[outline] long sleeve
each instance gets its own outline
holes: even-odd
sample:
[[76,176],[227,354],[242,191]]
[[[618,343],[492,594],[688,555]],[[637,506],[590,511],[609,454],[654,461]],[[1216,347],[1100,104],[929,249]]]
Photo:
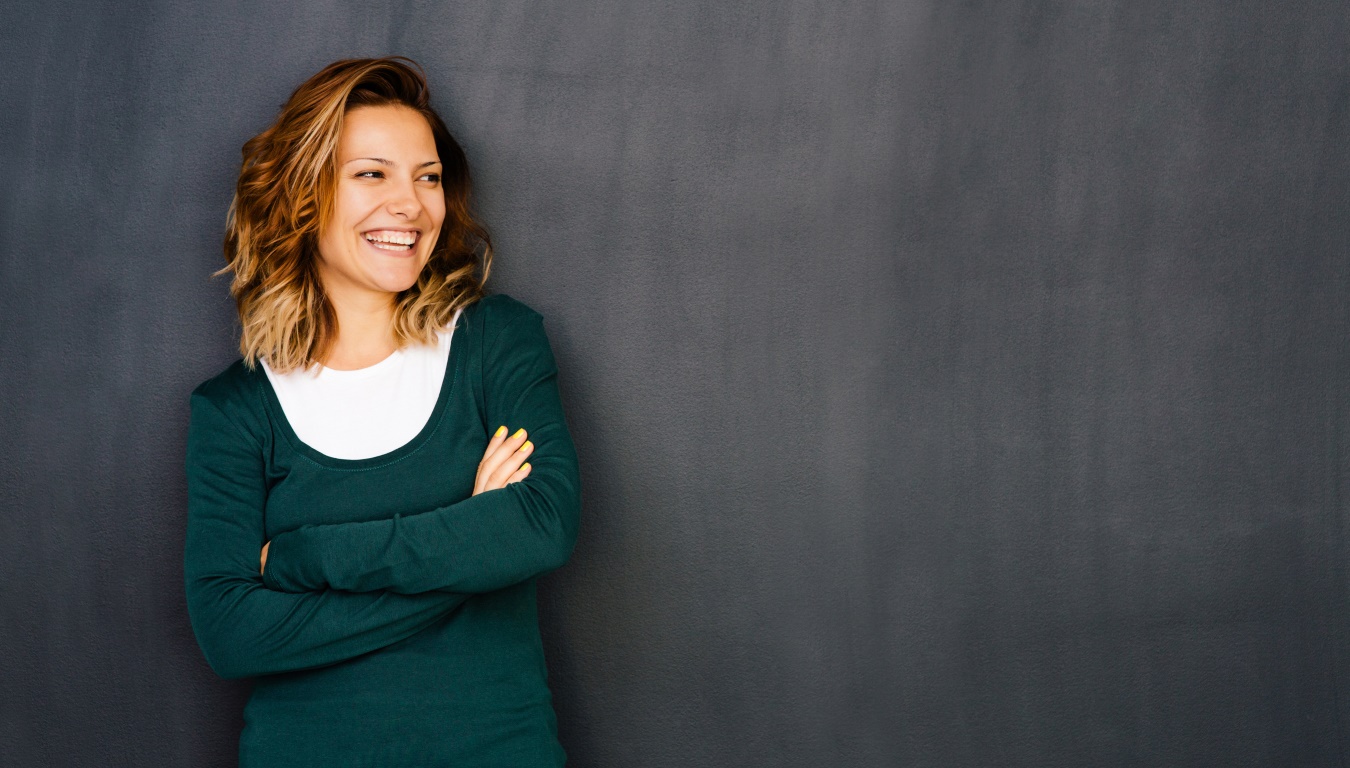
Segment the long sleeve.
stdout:
[[187,456],[188,514],[184,565],[187,602],[192,628],[210,666],[224,678],[240,678],[325,666],[388,646],[428,627],[466,600],[468,596],[443,592],[412,596],[381,592],[358,594],[324,591],[290,594],[266,588],[259,573],[260,550],[265,540],[263,520],[267,490],[261,445],[202,394],[192,397]]
[[564,416],[557,384],[555,360],[538,314],[530,311],[509,321],[485,349],[482,375],[487,423],[526,429],[535,448],[530,458],[532,472],[525,480],[433,510],[381,520],[308,526],[280,534],[271,541],[264,583],[275,589],[299,593],[328,588],[358,593],[382,590],[410,595],[443,589],[457,593],[483,593],[510,586],[561,566],[570,555],[576,541],[580,508],[580,482],[577,458]]

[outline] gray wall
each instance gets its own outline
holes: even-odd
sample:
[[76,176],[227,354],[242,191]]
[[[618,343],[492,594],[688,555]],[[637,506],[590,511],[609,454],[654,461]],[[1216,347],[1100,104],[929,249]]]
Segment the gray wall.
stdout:
[[235,358],[232,306],[214,270],[240,148],[303,78],[336,57],[403,52],[427,66],[439,106],[467,149],[500,250],[493,283],[546,315],[584,468],[586,522],[573,562],[542,584],[542,619],[564,742],[576,766],[1344,766],[1350,627],[1347,623],[1347,275],[1350,271],[1350,4],[1329,2],[930,2],[910,1],[334,3],[7,3],[0,21],[0,499],[0,764],[230,766],[248,685],[219,681],[205,665],[186,620],[181,573],[187,392]]

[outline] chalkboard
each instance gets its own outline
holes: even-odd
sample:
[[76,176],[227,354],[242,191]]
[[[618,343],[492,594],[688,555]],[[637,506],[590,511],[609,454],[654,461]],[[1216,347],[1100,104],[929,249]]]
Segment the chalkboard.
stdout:
[[1350,270],[1350,6],[1343,2],[775,2],[158,3],[12,2],[0,14],[0,500],[0,690],[0,763],[16,766],[233,766],[247,683],[221,681],[207,667],[187,624],[182,579],[187,393],[237,356],[220,243],[242,143],[266,125],[298,82],[337,57],[406,54],[427,68],[436,104],[467,151],[498,253],[490,285],[544,314],[584,472],[584,528],[572,562],[540,583],[541,618],[562,738],[573,766],[1344,766],[1347,698],[1347,274]]

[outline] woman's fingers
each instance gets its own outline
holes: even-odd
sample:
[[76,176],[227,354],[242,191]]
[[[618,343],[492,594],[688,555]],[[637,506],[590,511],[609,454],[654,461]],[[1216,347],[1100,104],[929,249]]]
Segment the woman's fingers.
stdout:
[[524,429],[518,430],[507,438],[505,427],[501,427],[489,442],[483,459],[479,465],[475,482],[474,496],[486,490],[499,489],[509,482],[507,478],[516,473],[533,448]]
[[499,427],[487,445],[483,458],[480,462],[475,482],[474,495],[485,490],[484,484],[488,473],[484,469],[490,458],[498,448],[509,439],[507,426],[503,425]]
[[[514,453],[529,440],[525,429],[519,429],[504,440],[486,456],[481,467],[481,473],[485,478],[494,476],[498,469],[506,463]],[[513,472],[515,467],[511,467]]]
[[511,481],[509,480],[523,465],[528,457],[532,453],[534,445],[531,441],[526,440],[515,450],[503,458],[500,464],[491,472],[488,484],[490,489],[502,488]]

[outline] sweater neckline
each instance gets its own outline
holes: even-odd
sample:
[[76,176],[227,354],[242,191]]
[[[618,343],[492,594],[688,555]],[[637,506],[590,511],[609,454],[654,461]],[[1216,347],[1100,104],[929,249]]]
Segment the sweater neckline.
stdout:
[[418,451],[438,429],[451,394],[455,390],[462,368],[464,340],[460,332],[470,315],[472,307],[465,307],[451,331],[450,349],[437,400],[430,415],[420,431],[409,441],[391,451],[372,457],[357,459],[341,459],[324,454],[303,442],[293,428],[268,377],[260,370],[257,377],[265,405],[283,437],[293,450],[316,464],[338,470],[365,470],[385,466],[401,460]]

